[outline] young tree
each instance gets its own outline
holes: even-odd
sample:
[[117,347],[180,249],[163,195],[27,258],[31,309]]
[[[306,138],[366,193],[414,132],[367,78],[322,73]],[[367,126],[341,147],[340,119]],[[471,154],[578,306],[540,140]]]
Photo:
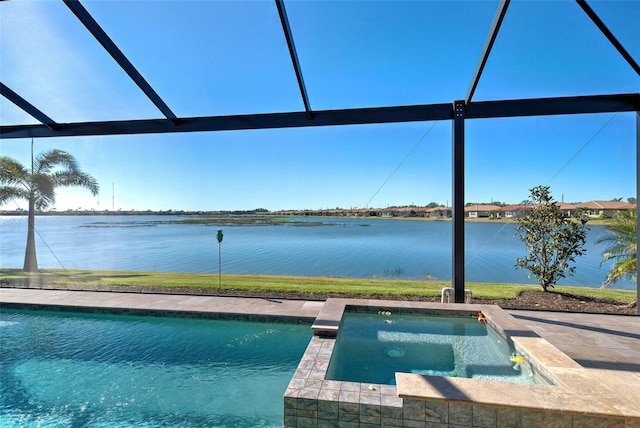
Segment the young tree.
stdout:
[[[603,254],[603,263],[613,259],[614,263],[601,287],[605,287],[624,277],[629,277],[632,281],[636,282],[637,262],[637,241],[636,237],[637,225],[637,209],[633,208],[628,210],[618,212],[613,218],[613,224],[607,227],[607,234],[597,239],[596,243],[605,243],[608,245]],[[637,299],[631,306],[637,305]]]
[[35,211],[47,208],[55,202],[55,189],[59,187],[78,186],[88,189],[94,196],[98,194],[99,188],[97,181],[91,176],[81,171],[75,158],[70,154],[61,150],[55,149],[40,154],[35,157],[31,156],[31,168],[25,167],[15,159],[5,156],[0,156],[0,205],[14,199],[24,199],[28,201],[28,229],[27,242],[23,269],[27,272],[35,272],[38,268],[35,241]]
[[573,274],[575,270],[574,262],[576,257],[585,254],[586,250],[584,246],[586,239],[586,217],[581,218],[579,223],[566,218],[559,206],[552,198],[548,186],[538,186],[530,190],[532,207],[525,216],[519,219],[517,229],[519,237],[525,244],[528,255],[522,258],[516,258],[516,268],[528,270],[530,275],[538,280],[544,291],[548,291],[548,287],[553,287],[560,279]]

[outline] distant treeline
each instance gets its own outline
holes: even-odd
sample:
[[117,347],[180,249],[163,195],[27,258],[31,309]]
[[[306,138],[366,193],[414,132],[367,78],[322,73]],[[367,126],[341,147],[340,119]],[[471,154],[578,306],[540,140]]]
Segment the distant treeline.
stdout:
[[[254,215],[262,215],[271,213],[265,209],[259,208],[254,210],[215,211],[204,211],[168,210],[158,211],[148,210],[144,211],[132,210],[120,210],[116,211],[104,210],[80,210],[58,211],[53,210],[49,211],[36,211],[37,216],[93,216],[97,215],[110,216],[145,215],[182,215],[205,216],[231,216]],[[0,215],[7,216],[24,216],[28,214],[26,210],[19,210],[6,210],[0,211]]]

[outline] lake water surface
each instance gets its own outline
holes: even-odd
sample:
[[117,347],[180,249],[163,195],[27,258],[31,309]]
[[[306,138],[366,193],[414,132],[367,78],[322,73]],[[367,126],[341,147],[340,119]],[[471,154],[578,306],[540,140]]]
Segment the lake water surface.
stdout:
[[[223,229],[224,237],[221,247],[222,273],[347,277],[361,278],[384,277],[451,280],[452,236],[451,223],[443,221],[399,220],[372,218],[296,218],[300,223],[285,223],[278,225],[183,224],[176,222],[186,218],[177,216],[45,216],[36,218],[38,260],[41,268],[160,271],[175,272],[218,273],[218,254],[217,229]],[[515,235],[515,223],[469,222],[466,226],[466,281],[537,284],[525,271],[514,269],[515,259],[525,254],[524,245]],[[611,265],[600,266],[604,246],[594,241],[606,232],[603,226],[591,226],[588,235],[587,254],[577,259],[575,276],[560,280],[560,285],[578,285],[598,287],[604,280]],[[0,267],[22,268],[26,241],[27,217],[0,217]],[[635,289],[635,283],[626,281],[618,283],[615,288]],[[300,225],[305,223],[322,222],[320,226]]]

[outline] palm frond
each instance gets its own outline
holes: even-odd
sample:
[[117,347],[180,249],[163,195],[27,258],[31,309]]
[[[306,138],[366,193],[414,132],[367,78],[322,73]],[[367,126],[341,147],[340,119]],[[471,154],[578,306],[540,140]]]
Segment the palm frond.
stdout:
[[56,186],[64,187],[73,186],[79,186],[88,189],[95,197],[99,191],[99,186],[94,177],[79,170],[74,171],[60,171],[53,174],[53,180]]
[[58,149],[54,149],[48,152],[44,152],[36,156],[34,165],[35,167],[35,171],[39,173],[50,173],[57,167],[65,168],[70,171],[75,171],[79,170],[78,164],[75,158],[67,152]]
[[11,186],[2,186],[0,189],[0,205],[4,204],[14,199],[24,199],[29,200],[29,192],[23,188],[19,187]]
[[36,173],[31,176],[31,184],[35,199],[35,206],[39,209],[44,209],[55,203],[55,182],[50,175],[43,173]]
[[14,159],[6,156],[0,156],[0,182],[12,185],[20,184],[24,186],[30,173],[23,165]]
[[606,279],[602,286],[603,288],[607,286],[616,282],[616,281],[625,277],[630,277],[632,281],[637,281],[636,275],[637,263],[637,259],[627,259],[616,262],[608,274]]
[[613,265],[601,287],[605,287],[625,277],[629,277],[636,282],[637,262],[637,240],[636,236],[637,226],[637,210],[635,209],[619,212],[614,218],[614,223],[607,227],[607,234],[597,239],[596,243],[606,243],[608,246],[603,253],[602,263],[612,260],[614,261]]

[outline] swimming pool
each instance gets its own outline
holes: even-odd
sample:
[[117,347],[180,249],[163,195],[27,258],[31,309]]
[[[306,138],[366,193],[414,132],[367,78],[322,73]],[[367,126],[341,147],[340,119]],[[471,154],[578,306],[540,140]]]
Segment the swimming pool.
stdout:
[[4,427],[239,427],[281,427],[283,423],[282,396],[313,334],[308,325],[219,320],[90,314],[3,309],[0,315],[0,425]]
[[506,340],[484,322],[468,313],[466,317],[459,316],[412,315],[399,312],[379,311],[375,313],[365,312],[345,312],[327,371],[326,379],[333,380],[395,385],[395,373],[400,372],[436,376],[445,376],[493,380],[521,383],[548,383],[533,370]]

